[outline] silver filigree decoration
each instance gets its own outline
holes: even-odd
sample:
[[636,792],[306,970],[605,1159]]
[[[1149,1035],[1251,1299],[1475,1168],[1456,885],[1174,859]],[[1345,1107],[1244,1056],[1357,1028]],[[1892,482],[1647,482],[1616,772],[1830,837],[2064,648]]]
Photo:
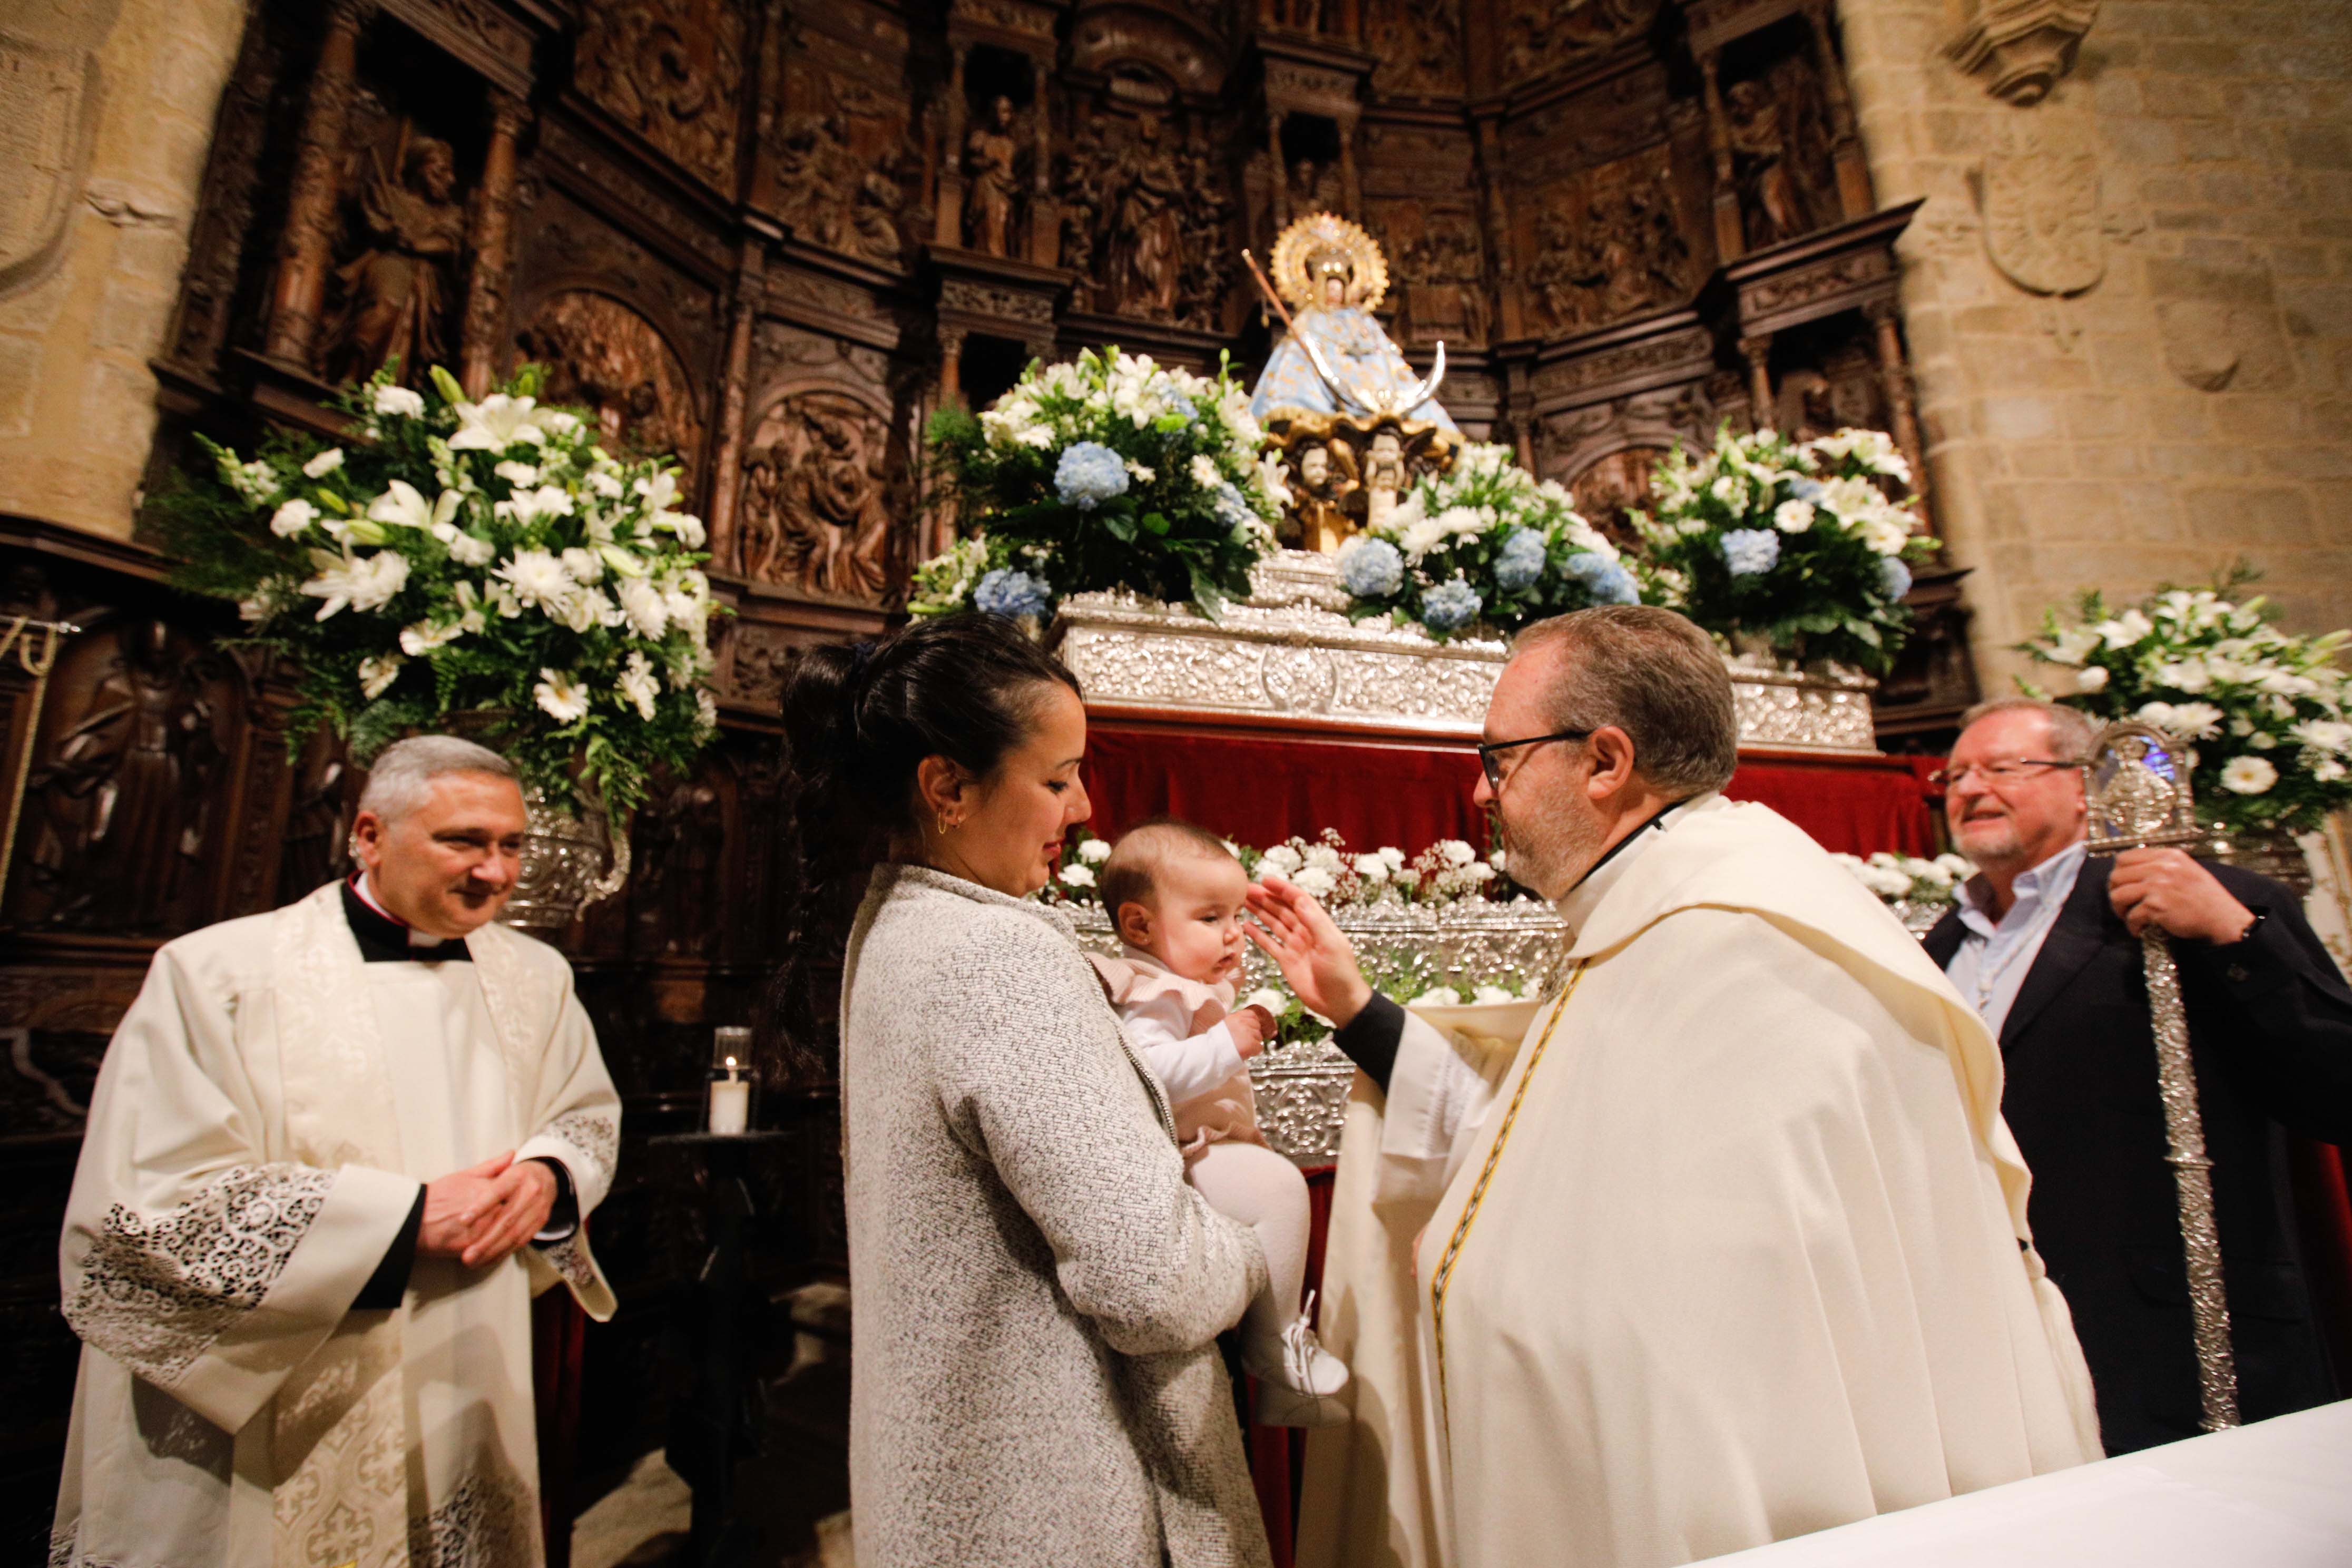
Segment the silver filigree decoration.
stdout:
[[[1522,898],[1506,904],[1475,900],[1434,908],[1388,901],[1331,911],[1369,970],[1398,978],[1415,991],[1443,984],[1469,985],[1510,977],[1542,983],[1549,977],[1562,949],[1565,930],[1550,905]],[[1327,1040],[1276,1047],[1253,1059],[1250,1068],[1260,1127],[1273,1149],[1306,1167],[1336,1161],[1348,1094],[1356,1069],[1343,1053]],[[1081,943],[1090,950],[1115,956],[1120,950],[1117,935],[1100,907],[1088,905],[1066,910]],[[1238,987],[1243,994],[1280,978],[1255,946],[1248,951]]]
[[[1118,592],[1073,595],[1060,606],[1059,652],[1097,708],[1217,715],[1247,714],[1470,738],[1476,734],[1508,650],[1499,640],[1469,638],[1440,645],[1416,628],[1350,621],[1331,557],[1287,550],[1268,557],[1253,569],[1253,594],[1212,621],[1192,610]],[[1870,679],[1851,673],[1821,674],[1732,661],[1730,668],[1742,745],[1806,752],[1875,753]]]
[[[2179,974],[2166,932],[2153,925],[2143,933],[2143,961],[2168,1141],[2167,1161],[2174,1170],[2189,1296],[2204,1430],[2214,1431],[2239,1426],[2236,1374],[2200,1103]],[[2093,750],[2089,781],[2090,852],[2105,855],[2148,846],[2190,844],[2204,837],[2195,821],[2190,783],[2194,754],[2171,736],[2145,724],[2125,721],[2103,729]]]
[[543,1131],[543,1135],[561,1140],[599,1166],[599,1181],[608,1186],[616,1172],[619,1145],[618,1129],[611,1117],[585,1110],[569,1112],[551,1121]]

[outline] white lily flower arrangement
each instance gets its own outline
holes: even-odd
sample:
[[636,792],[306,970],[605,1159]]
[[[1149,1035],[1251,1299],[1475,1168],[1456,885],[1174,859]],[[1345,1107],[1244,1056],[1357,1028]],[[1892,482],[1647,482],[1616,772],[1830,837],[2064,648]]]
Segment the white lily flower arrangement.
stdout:
[[[2199,816],[2237,832],[2315,832],[2330,813],[2352,805],[2352,679],[2336,662],[2352,630],[2303,637],[2280,630],[2266,598],[2242,593],[2259,574],[2242,563],[2209,587],[2166,587],[2118,613],[2095,590],[2081,595],[2069,619],[2046,611],[2040,633],[2017,647],[2055,672],[2054,697],[2104,721],[2132,718],[2165,730],[2195,750],[2191,781]],[[2054,692],[2021,681],[2032,695],[2050,698]]]
[[1648,601],[1681,610],[1702,627],[1727,639],[1752,637],[1800,662],[1824,660],[1884,675],[1909,632],[1910,613],[1903,602],[1913,583],[1912,566],[1934,554],[1934,542],[1919,531],[1908,463],[1884,433],[1852,428],[1801,444],[1769,429],[1735,437],[1727,426],[1718,431],[1715,450],[1694,461],[1677,449],[1653,474],[1653,511],[1633,514],[1648,548],[1635,565]]
[[391,384],[388,369],[336,401],[353,422],[349,441],[328,446],[309,436],[273,435],[255,459],[206,442],[217,477],[199,474],[158,497],[150,510],[186,589],[238,601],[250,643],[279,657],[299,694],[288,737],[299,748],[321,722],[346,738],[362,762],[401,734],[444,728],[455,714],[490,714],[496,741],[546,797],[625,814],[641,801],[654,768],[684,769],[715,733],[703,522],[680,510],[677,474],[667,461],[617,458],[596,443],[596,426],[572,412],[538,404],[535,368],[477,403],[437,366],[423,392]]

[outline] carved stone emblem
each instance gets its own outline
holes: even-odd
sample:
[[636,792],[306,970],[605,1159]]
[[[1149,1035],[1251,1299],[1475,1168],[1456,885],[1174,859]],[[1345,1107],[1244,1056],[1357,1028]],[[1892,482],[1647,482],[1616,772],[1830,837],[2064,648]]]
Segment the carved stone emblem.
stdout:
[[13,29],[0,32],[0,299],[37,279],[55,257],[79,194],[93,122],[98,86],[94,56],[88,50],[24,37]]
[[1987,154],[1980,187],[1986,249],[1999,269],[2021,288],[2039,294],[2074,295],[2094,287],[2104,275],[2105,258],[2099,212],[2100,180],[2095,155],[2033,152]]

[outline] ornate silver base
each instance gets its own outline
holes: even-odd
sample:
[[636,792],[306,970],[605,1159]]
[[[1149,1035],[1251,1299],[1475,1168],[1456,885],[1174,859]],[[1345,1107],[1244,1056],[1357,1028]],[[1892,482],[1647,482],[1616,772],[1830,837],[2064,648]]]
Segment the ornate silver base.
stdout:
[[[1468,902],[1437,909],[1391,902],[1333,911],[1370,972],[1396,974],[1416,990],[1450,984],[1465,985],[1507,979],[1541,980],[1562,949],[1564,929],[1550,906],[1524,899],[1508,903]],[[1303,1167],[1335,1162],[1354,1067],[1328,1040],[1278,1047],[1254,1058],[1250,1067],[1260,1123],[1272,1147]],[[1096,905],[1069,910],[1086,946],[1109,955],[1120,952],[1108,916]],[[1254,947],[1247,954],[1241,993],[1279,982],[1271,966]]]
[[625,823],[615,831],[603,812],[592,811],[586,819],[551,805],[542,791],[526,791],[528,815],[519,885],[499,919],[512,927],[535,931],[559,930],[572,923],[586,908],[618,890],[625,884],[631,867],[631,847]]
[[2294,837],[2284,831],[2242,832],[2217,826],[2202,844],[2192,847],[2200,857],[2212,859],[2277,880],[2301,898],[2310,894],[2315,881],[2309,861]]
[[[1253,572],[1253,595],[1213,622],[1191,610],[1121,593],[1080,595],[1064,601],[1057,624],[1060,653],[1097,709],[1215,718],[1242,714],[1285,719],[1306,728],[1330,726],[1475,738],[1508,649],[1491,638],[1437,643],[1418,629],[1351,622],[1332,557],[1288,550],[1265,559]],[[1858,675],[1821,675],[1729,660],[1744,747],[1845,753],[1876,754],[1870,697],[1876,682]]]

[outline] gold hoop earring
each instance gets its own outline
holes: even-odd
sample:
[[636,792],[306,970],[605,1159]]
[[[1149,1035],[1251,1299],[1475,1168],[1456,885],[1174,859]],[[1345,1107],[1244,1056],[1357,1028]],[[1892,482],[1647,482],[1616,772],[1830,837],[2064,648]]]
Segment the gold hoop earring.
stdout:
[[958,823],[950,818],[948,813],[941,811],[936,815],[937,831],[939,836],[944,837]]

